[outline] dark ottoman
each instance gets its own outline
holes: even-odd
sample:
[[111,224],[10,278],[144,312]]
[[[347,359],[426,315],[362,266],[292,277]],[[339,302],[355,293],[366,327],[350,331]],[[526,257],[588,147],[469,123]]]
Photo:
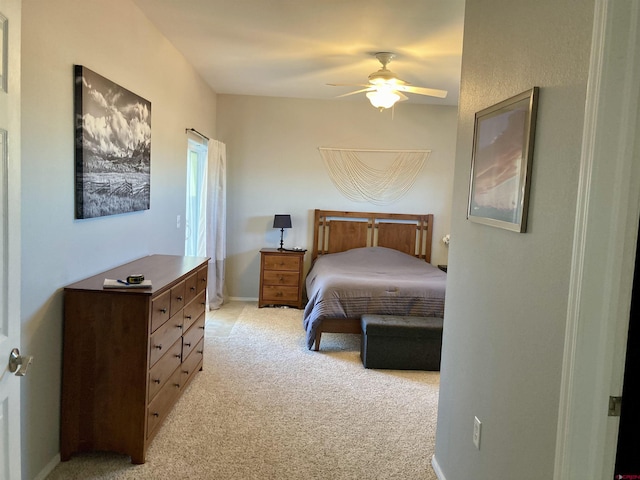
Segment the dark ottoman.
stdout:
[[443,318],[378,315],[366,314],[361,317],[362,336],[361,341],[361,357],[365,368],[382,369],[415,370],[421,370],[440,371],[440,365],[443,322]]

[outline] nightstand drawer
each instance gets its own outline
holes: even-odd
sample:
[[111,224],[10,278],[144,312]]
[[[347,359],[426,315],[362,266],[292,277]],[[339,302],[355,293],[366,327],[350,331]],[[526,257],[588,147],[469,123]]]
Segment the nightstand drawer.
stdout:
[[264,272],[264,276],[263,281],[264,285],[281,285],[292,286],[297,287],[299,278],[299,275],[297,271],[292,272],[284,271],[274,271],[268,270]]
[[276,286],[264,285],[262,289],[262,299],[267,302],[272,301],[277,303],[286,302],[294,302],[298,300],[298,296],[299,290],[297,286],[292,287],[282,286]]
[[293,271],[297,272],[300,267],[301,258],[299,256],[283,255],[269,255],[264,258],[264,266],[265,270],[284,270]]

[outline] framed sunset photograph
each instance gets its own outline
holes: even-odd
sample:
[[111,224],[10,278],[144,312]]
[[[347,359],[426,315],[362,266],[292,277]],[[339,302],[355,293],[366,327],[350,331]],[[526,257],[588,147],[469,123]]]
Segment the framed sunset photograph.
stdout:
[[538,96],[538,86],[476,113],[475,118],[468,210],[467,218],[471,221],[522,233],[526,231],[527,215]]

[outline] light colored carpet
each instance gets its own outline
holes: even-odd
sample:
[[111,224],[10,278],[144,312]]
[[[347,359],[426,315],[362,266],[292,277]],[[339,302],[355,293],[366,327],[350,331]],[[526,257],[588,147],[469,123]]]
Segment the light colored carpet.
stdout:
[[394,371],[364,369],[359,357],[359,336],[323,334],[321,352],[307,351],[299,309],[259,308],[252,304],[241,308],[235,321],[207,322],[204,368],[178,402],[149,448],[145,465],[132,465],[126,456],[104,453],[79,454],[56,467],[47,479],[219,479],[223,480],[270,479],[369,479],[436,480],[430,464],[434,445],[439,379],[438,372]]

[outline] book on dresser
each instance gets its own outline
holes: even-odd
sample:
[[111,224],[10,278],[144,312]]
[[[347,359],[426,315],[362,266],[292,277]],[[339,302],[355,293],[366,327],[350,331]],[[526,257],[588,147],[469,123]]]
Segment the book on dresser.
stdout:
[[[63,358],[61,409],[61,461],[69,460],[74,453],[93,451],[108,451],[129,455],[134,464],[144,463],[147,448],[177,400],[203,365],[203,355],[208,258],[164,255],[150,255],[67,286],[64,290]],[[105,279],[122,279],[133,273],[143,274],[153,285],[148,288],[103,288]]]

